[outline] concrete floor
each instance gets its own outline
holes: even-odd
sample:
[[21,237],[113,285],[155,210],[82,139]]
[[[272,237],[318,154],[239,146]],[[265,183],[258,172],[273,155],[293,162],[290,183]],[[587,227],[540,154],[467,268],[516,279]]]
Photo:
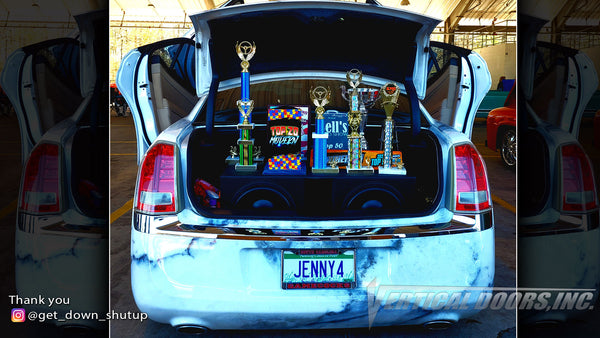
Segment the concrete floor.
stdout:
[[[311,335],[340,337],[373,335],[387,337],[401,335],[410,336],[445,337],[449,336],[508,337],[515,336],[515,312],[506,310],[484,310],[474,317],[460,322],[451,328],[442,332],[425,331],[418,327],[399,327],[345,330],[293,331],[219,331],[211,332],[209,336],[226,336],[230,337],[242,335],[276,337],[280,336],[303,337]],[[122,208],[133,196],[137,171],[136,158],[135,132],[131,118],[113,117],[111,121],[111,213],[120,213],[128,207]],[[122,312],[130,311],[138,312],[131,292],[129,247],[130,241],[131,211],[129,210],[111,224],[111,309]],[[515,287],[515,210],[510,210],[496,203],[494,208],[496,229],[496,269],[495,286],[504,287]],[[503,166],[499,154],[484,146],[485,138],[485,122],[477,121],[473,134],[474,143],[486,161],[493,199],[504,201],[514,207],[516,203],[515,188],[515,172]],[[143,322],[135,321],[111,321],[111,336],[142,336],[146,337],[187,336],[176,332],[170,325],[162,324],[148,320]]]

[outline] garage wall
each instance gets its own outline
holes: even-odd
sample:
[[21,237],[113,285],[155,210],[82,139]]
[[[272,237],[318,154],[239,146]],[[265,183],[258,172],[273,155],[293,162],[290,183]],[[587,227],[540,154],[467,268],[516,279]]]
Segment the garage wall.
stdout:
[[516,44],[512,43],[500,44],[479,49],[473,50],[482,56],[486,62],[491,75],[492,83],[491,90],[495,90],[501,76],[505,76],[508,79],[516,79]]
[[[600,46],[594,46],[596,47],[582,49],[581,51],[585,53],[594,63],[596,70],[600,78]],[[599,90],[600,88],[600,82],[599,84]]]

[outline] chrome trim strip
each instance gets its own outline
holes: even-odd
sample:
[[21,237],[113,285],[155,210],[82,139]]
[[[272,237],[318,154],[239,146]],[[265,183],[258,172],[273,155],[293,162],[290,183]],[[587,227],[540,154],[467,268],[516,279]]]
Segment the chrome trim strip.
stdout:
[[591,212],[583,214],[561,214],[555,223],[549,223],[530,225],[521,225],[519,228],[519,237],[553,235],[589,231],[598,228],[600,224],[600,210],[597,209]]
[[108,238],[108,227],[97,225],[78,225],[66,223],[63,218],[59,215],[39,216],[41,215],[32,215],[24,213],[19,213],[17,226],[19,230],[27,233],[40,235],[64,236],[82,238]]
[[236,227],[182,224],[174,215],[160,216],[152,216],[139,213],[135,213],[133,225],[134,230],[149,234],[193,237],[209,239],[220,239],[264,241],[328,241],[351,240],[375,240],[401,238],[433,236],[482,231],[493,227],[493,215],[491,210],[480,214],[456,214],[449,223],[391,227],[382,227],[358,229],[329,228],[317,229],[259,229]]

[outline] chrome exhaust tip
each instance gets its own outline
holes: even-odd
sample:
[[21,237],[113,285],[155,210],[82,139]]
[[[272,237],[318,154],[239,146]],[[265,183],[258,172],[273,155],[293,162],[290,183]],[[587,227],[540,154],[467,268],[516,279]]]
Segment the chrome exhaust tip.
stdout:
[[536,321],[532,326],[536,329],[551,329],[555,328],[561,324],[563,323],[563,321],[555,319],[544,319],[546,320],[542,320]]
[[432,331],[445,330],[451,327],[455,324],[455,321],[449,320],[434,320],[428,322],[422,325],[425,327],[425,328]]
[[176,331],[180,333],[188,334],[193,335],[201,335],[205,334],[209,332],[209,328],[200,325],[190,324],[181,324],[183,325],[179,325],[175,326]]
[[61,335],[76,336],[86,336],[90,334],[94,330],[90,327],[83,325],[70,324],[66,324],[59,327],[59,329],[61,333]]

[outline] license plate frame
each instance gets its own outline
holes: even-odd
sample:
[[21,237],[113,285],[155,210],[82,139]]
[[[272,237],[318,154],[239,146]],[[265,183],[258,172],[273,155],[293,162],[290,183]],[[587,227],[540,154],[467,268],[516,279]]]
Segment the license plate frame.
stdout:
[[[283,249],[281,252],[281,286],[283,290],[306,289],[351,289],[356,287],[356,249]],[[311,277],[305,275],[308,271]],[[312,276],[316,272],[319,276]],[[351,271],[347,270],[351,267]]]

